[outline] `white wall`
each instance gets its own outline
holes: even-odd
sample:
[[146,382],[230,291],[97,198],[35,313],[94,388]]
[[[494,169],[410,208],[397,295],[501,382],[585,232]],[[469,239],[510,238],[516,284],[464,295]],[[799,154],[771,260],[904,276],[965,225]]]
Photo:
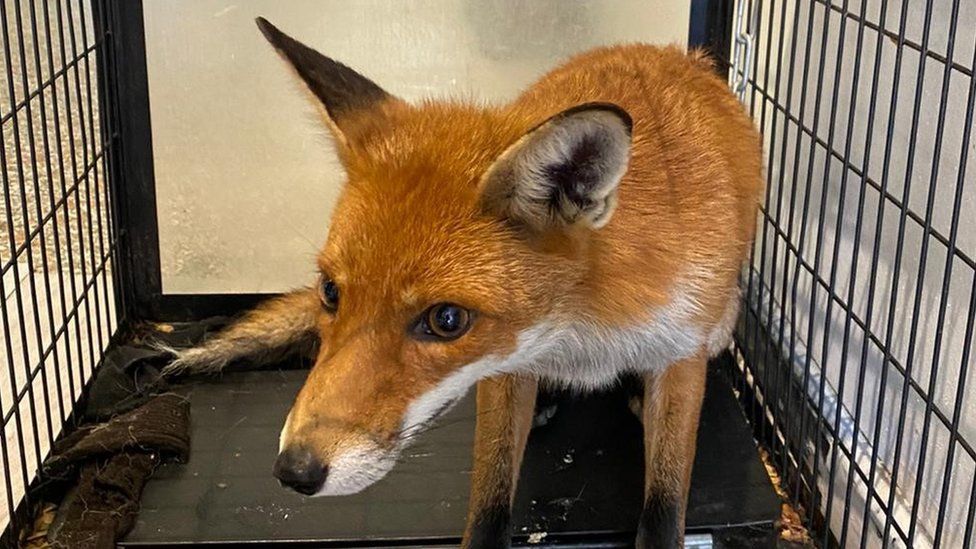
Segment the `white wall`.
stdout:
[[148,0],[144,3],[163,284],[165,293],[275,292],[311,281],[314,255],[326,234],[330,209],[344,180],[326,135],[298,84],[253,25],[254,16],[262,15],[299,39],[362,71],[388,90],[411,100],[431,96],[457,96],[499,100],[511,97],[540,74],[574,52],[602,44],[631,41],[686,43],[690,3],[686,0],[488,1],[447,0],[281,1],[261,0]]

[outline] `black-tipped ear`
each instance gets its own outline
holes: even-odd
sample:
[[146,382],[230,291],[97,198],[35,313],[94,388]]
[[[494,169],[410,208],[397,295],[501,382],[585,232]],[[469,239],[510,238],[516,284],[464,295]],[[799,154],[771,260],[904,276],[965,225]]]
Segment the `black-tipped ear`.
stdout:
[[617,187],[627,168],[630,154],[632,121],[628,113],[618,106],[605,103],[588,103],[571,108],[550,118],[529,132],[504,152],[489,169],[482,181],[482,207],[491,213],[536,230],[554,226],[584,225],[594,229],[602,228],[609,220],[617,203]]
[[333,123],[341,130],[342,126],[341,119],[350,113],[367,109],[382,101],[391,98],[389,94],[372,81],[347,66],[321,54],[289,36],[262,17],[257,17],[256,22],[257,26],[272,45],[292,66],[314,95],[320,100]]

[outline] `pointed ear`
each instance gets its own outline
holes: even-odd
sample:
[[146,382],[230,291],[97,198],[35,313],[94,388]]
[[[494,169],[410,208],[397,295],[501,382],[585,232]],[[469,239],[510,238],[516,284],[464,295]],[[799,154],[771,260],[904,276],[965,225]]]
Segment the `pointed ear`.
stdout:
[[267,39],[283,58],[287,60],[311,91],[323,105],[331,128],[341,142],[348,143],[350,128],[349,120],[354,114],[364,112],[393,97],[373,82],[347,66],[321,54],[284,33],[264,18],[258,17],[256,21],[258,27]]
[[601,228],[608,222],[615,207],[617,187],[627,168],[630,153],[632,121],[628,113],[616,105],[604,103],[588,103],[564,111],[550,118],[529,132],[505,151],[488,170],[482,181],[481,205],[486,211],[537,231],[556,226],[582,225],[595,229]]

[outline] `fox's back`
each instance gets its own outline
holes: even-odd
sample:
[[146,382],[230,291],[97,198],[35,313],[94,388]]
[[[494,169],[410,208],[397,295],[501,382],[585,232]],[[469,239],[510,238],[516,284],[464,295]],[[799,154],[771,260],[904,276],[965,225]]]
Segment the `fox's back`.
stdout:
[[579,55],[549,73],[519,96],[509,107],[514,111],[540,114],[559,111],[575,104],[598,101],[621,105],[633,118],[633,143],[628,171],[620,184],[619,205],[609,224],[592,236],[599,244],[591,246],[586,292],[596,310],[615,317],[625,311],[639,315],[651,305],[667,305],[677,286],[694,291],[694,298],[710,317],[722,314],[754,232],[754,220],[762,189],[760,137],[740,104],[701,52],[686,53],[678,48],[637,44],[596,49]]

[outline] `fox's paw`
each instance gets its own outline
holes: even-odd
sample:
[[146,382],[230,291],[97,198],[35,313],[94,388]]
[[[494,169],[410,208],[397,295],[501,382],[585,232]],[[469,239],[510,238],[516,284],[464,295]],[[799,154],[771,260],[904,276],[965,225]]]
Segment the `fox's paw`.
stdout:
[[636,549],[679,549],[684,546],[684,537],[681,505],[677,498],[655,495],[651,495],[645,502],[638,527],[638,531],[635,543]]

